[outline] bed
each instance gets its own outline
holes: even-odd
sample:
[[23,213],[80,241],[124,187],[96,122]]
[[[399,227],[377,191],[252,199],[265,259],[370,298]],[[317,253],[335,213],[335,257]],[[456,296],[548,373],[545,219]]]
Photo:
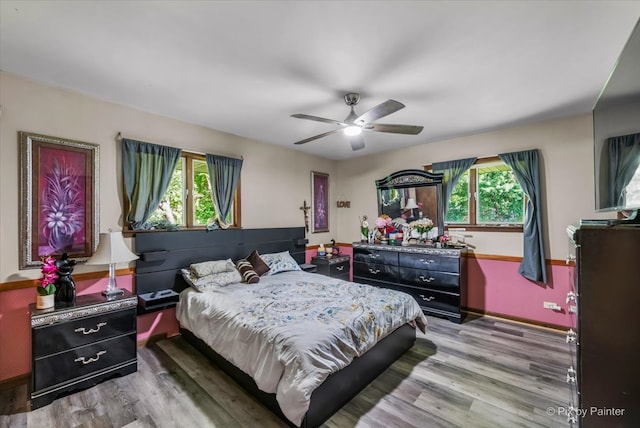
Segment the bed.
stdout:
[[[183,336],[253,395],[292,426],[317,427],[332,415],[412,346],[415,341],[415,327],[424,328],[426,320],[414,300],[392,291],[344,281],[296,270],[263,276],[258,284],[235,283],[204,292],[197,291],[185,283],[181,270],[193,263],[210,260],[239,259],[256,250],[261,254],[287,252],[300,264],[304,261],[305,242],[303,228],[279,228],[273,229],[230,230],[213,232],[189,231],[158,234],[139,234],[136,238],[136,251],[142,256],[136,267],[136,287],[138,294],[170,288],[181,293],[176,312]],[[310,327],[310,319],[322,321]],[[364,296],[376,296],[368,301]]]

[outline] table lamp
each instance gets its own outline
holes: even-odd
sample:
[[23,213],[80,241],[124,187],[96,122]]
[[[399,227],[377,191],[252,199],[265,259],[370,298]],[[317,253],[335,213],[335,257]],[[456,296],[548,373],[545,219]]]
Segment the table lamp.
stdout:
[[109,280],[107,288],[101,293],[109,299],[115,298],[116,296],[124,294],[124,290],[117,288],[115,269],[115,263],[128,262],[139,258],[136,254],[132,253],[126,245],[121,232],[115,232],[110,229],[108,233],[100,233],[98,248],[91,258],[85,263],[88,265],[109,265]]

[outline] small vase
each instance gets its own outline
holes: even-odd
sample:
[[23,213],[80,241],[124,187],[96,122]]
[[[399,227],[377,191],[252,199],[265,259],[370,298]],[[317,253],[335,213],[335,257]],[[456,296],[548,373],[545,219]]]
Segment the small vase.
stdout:
[[53,308],[55,305],[55,296],[54,294],[44,295],[39,295],[38,293],[36,301],[36,308],[39,309],[44,309]]

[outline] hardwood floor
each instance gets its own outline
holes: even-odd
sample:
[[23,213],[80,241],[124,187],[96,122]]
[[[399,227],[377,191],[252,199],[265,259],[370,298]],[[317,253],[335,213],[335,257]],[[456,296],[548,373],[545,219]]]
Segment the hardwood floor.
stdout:
[[[427,334],[419,333],[416,345],[324,424],[326,428],[366,427],[567,427],[566,417],[557,414],[570,400],[570,390],[565,380],[569,359],[568,349],[562,333],[486,317],[467,320],[460,325],[430,316]],[[284,423],[253,399],[180,337],[155,342],[138,350],[138,372],[59,399],[49,405],[34,411],[27,412],[27,385],[0,392],[0,427],[266,427],[286,427]]]

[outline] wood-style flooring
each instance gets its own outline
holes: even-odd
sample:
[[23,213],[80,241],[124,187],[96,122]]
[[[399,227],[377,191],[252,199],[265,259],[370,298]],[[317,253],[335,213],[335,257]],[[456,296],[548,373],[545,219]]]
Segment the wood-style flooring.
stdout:
[[[559,415],[570,400],[570,390],[565,378],[569,360],[569,351],[563,333],[487,317],[469,318],[461,325],[430,316],[427,334],[418,333],[416,345],[324,424],[324,427],[491,427],[568,427],[566,417]],[[287,426],[252,398],[180,337],[158,341],[138,350],[138,372],[100,384],[92,388],[63,397],[40,409],[28,411],[27,385],[0,391],[0,427],[128,427],[283,427]]]

